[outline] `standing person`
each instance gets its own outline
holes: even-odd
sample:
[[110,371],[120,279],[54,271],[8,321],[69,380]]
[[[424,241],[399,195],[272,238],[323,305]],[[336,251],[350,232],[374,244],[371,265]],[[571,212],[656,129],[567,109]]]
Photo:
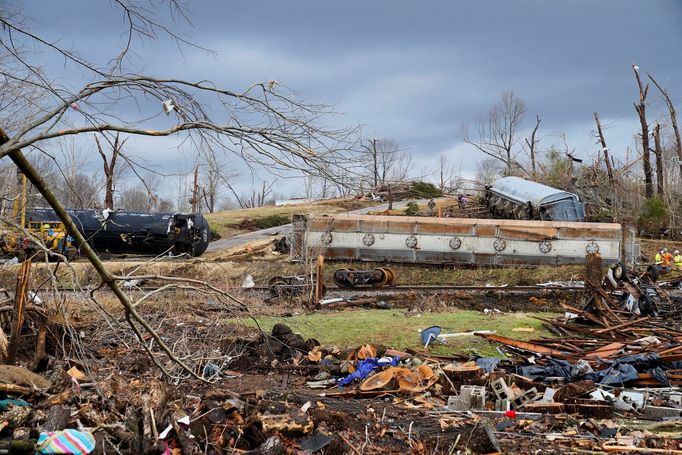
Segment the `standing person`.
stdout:
[[673,258],[675,269],[678,271],[682,271],[682,256],[679,251],[680,250],[676,250],[674,253],[674,257]]
[[666,249],[664,249],[664,252],[662,256],[662,269],[668,273],[671,269],[673,262],[673,255]]

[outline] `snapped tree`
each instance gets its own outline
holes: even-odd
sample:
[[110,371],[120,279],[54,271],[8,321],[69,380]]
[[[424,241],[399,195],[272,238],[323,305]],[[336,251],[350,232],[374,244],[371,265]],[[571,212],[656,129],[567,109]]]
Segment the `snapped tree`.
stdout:
[[[175,34],[169,27],[157,21],[154,9],[159,3],[181,13],[183,5],[177,1],[159,2],[117,0],[111,4],[122,12],[127,22],[124,45],[103,65],[89,61],[74,50],[65,48],[31,30],[21,12],[0,7],[0,79],[14,88],[19,100],[12,105],[31,107],[24,112],[19,108],[2,110],[0,121],[0,162],[12,161],[54,210],[76,242],[81,252],[92,264],[103,284],[110,288],[123,307],[127,321],[144,348],[145,331],[167,357],[195,377],[200,377],[185,362],[173,354],[172,350],[139,313],[135,305],[118,284],[127,277],[112,274],[80,233],[56,192],[26,156],[26,152],[43,153],[62,138],[94,134],[110,144],[118,157],[127,158],[116,142],[117,135],[156,137],[176,136],[179,142],[192,145],[198,150],[209,148],[217,153],[236,156],[252,165],[262,165],[275,172],[295,169],[334,180],[338,168],[344,165],[344,154],[353,130],[323,128],[321,119],[332,112],[328,106],[308,103],[300,99],[290,90],[274,81],[255,83],[240,91],[223,88],[210,81],[154,77],[136,74],[135,68],[125,68],[126,57],[136,40],[164,35],[182,46],[198,47]],[[57,82],[59,75],[44,74],[36,61],[52,53],[63,58],[68,66],[90,80],[76,91]],[[124,108],[132,102],[138,107],[138,116]],[[152,355],[154,362],[163,370],[160,360]],[[104,163],[113,173],[114,163]],[[23,50],[30,46],[30,53]]]

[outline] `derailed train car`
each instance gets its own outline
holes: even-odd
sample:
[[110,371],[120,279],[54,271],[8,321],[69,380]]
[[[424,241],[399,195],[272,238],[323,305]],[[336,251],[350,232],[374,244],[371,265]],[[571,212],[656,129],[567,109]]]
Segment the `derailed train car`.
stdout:
[[[126,254],[157,255],[168,253],[174,255],[186,254],[196,257],[202,255],[208,247],[210,232],[207,220],[199,213],[151,213],[127,211],[101,210],[88,209],[84,210],[69,209],[67,211],[82,234],[96,251],[117,254]],[[40,208],[26,211],[26,219],[30,222],[42,222],[46,223],[58,221],[58,217],[53,210]]]
[[582,223],[574,222],[441,218],[392,216],[344,215],[295,217],[291,243],[291,259],[298,260],[313,255],[322,255],[331,260],[441,264],[494,265],[552,265],[585,263],[588,254],[599,253],[604,263],[633,262],[637,254],[634,231],[612,223]]
[[499,179],[486,188],[485,199],[486,204],[493,215],[500,218],[526,220],[559,221],[575,221],[580,222],[585,221],[585,208],[577,195],[518,177],[509,176]]

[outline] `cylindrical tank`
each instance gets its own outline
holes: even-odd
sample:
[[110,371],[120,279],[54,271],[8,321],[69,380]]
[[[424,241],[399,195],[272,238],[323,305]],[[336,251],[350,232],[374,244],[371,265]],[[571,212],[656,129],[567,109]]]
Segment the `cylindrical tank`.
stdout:
[[[177,255],[185,253],[196,257],[204,253],[208,245],[210,232],[208,223],[201,213],[151,213],[127,211],[84,209],[86,210],[68,209],[69,214],[81,233],[95,250],[101,252],[158,255],[166,253]],[[28,221],[60,221],[52,209],[29,209],[26,216]]]
[[[553,188],[542,184],[517,177],[511,176],[499,179],[486,188],[488,201],[493,201],[495,196],[506,203],[502,204],[496,203],[494,208],[489,204],[489,208],[497,215],[507,218],[523,218],[559,221],[585,221],[585,208],[577,195],[569,192]],[[521,210],[525,208],[528,215],[522,215]]]

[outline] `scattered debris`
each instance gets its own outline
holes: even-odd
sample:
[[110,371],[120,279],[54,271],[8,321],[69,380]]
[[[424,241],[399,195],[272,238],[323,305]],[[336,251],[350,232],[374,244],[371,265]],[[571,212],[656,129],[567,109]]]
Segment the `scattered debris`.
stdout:
[[255,287],[255,283],[252,276],[249,274],[250,275],[246,275],[241,285],[242,288],[247,289],[253,288]]

